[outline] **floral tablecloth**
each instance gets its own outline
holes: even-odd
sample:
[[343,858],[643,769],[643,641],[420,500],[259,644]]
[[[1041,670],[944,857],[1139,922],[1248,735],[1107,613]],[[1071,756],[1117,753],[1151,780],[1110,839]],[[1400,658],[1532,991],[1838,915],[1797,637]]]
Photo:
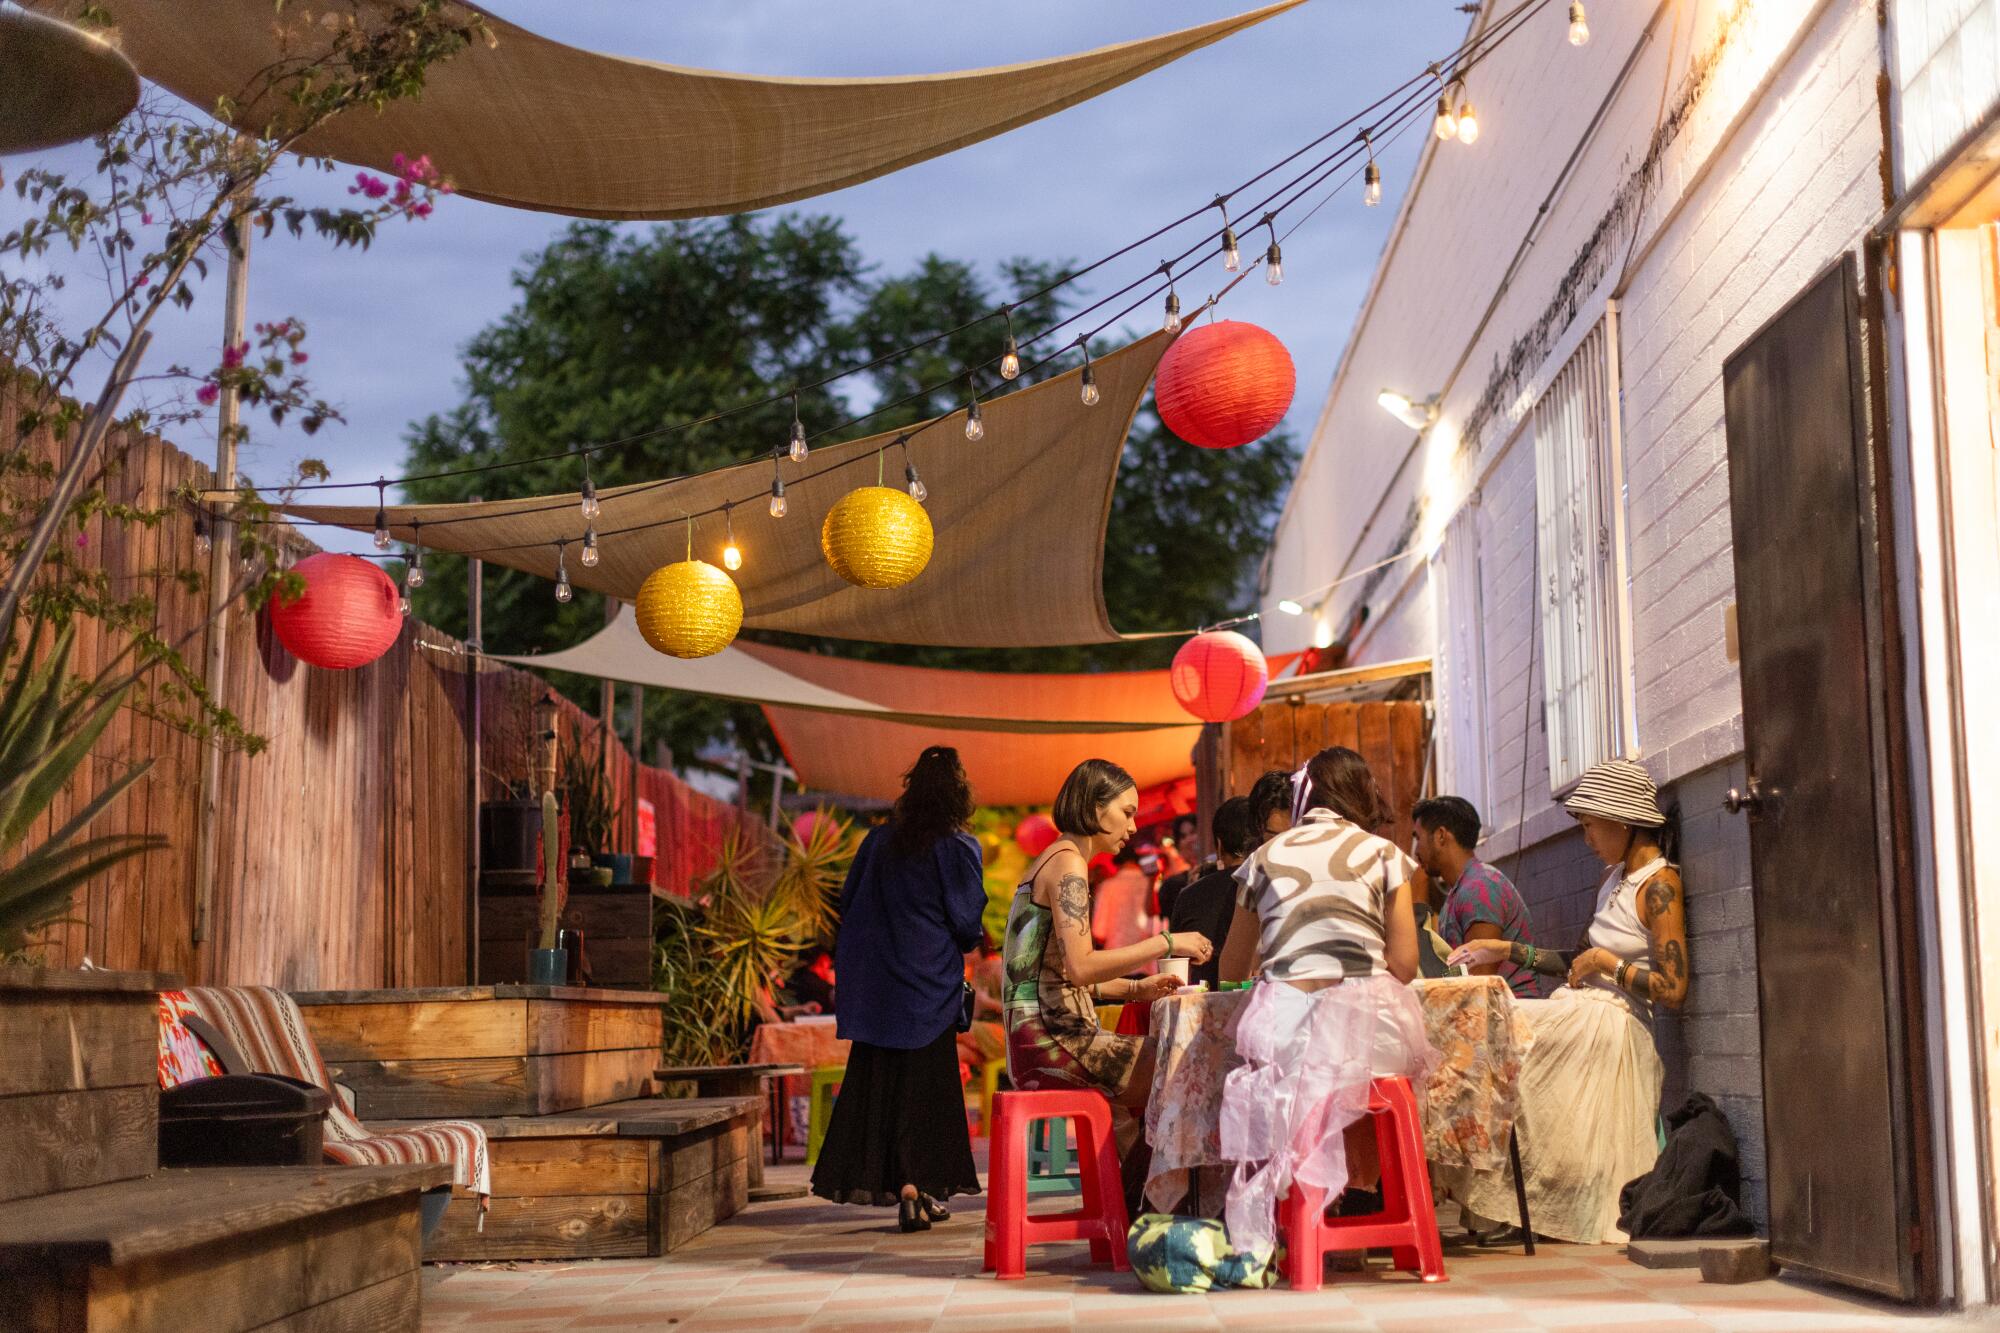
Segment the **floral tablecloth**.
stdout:
[[[1424,1010],[1427,1034],[1440,1059],[1421,1094],[1427,1152],[1434,1163],[1489,1168],[1503,1164],[1516,1111],[1520,1064],[1533,1038],[1527,1020],[1514,1007],[1508,986],[1498,977],[1454,977],[1414,982]],[[1170,1208],[1187,1192],[1191,1169],[1228,1167],[1220,1153],[1220,1111],[1225,1078],[1237,1064],[1235,1030],[1250,997],[1246,991],[1170,997],[1152,1005],[1152,1033],[1160,1043],[1147,1117],[1147,1135],[1153,1154],[1146,1193],[1155,1207]],[[1219,1174],[1203,1172],[1201,1202],[1214,1211],[1220,1207]]]
[[[851,1042],[837,1038],[835,1023],[761,1023],[753,1030],[748,1063],[800,1064],[808,1070],[827,1065],[846,1065]],[[805,1143],[807,1101],[810,1085],[806,1076],[790,1076],[782,1080],[789,1127],[787,1133],[791,1143]],[[773,1127],[767,1123],[766,1133],[772,1132]]]

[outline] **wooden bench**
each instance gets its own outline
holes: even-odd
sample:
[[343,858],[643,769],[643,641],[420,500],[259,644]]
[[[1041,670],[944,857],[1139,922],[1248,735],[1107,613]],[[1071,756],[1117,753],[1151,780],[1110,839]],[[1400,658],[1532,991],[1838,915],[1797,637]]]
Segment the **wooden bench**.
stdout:
[[224,1333],[279,1328],[295,1333],[357,1329],[416,1332],[420,1325],[419,1193],[450,1179],[446,1165],[219,1168],[161,1171],[151,1176],[57,1193],[0,1207],[0,1325],[65,1333],[99,1330]]
[[478,1119],[487,1135],[494,1197],[482,1231],[476,1197],[456,1191],[426,1253],[433,1260],[472,1260],[653,1257],[675,1249],[743,1209],[747,1200],[749,1167],[757,1152],[753,1136],[762,1099],[754,1097],[718,1097],[681,1100],[644,1098],[539,1116]]
[[[689,1083],[694,1085],[697,1097],[753,1096],[770,1101],[770,1122],[772,1126],[772,1164],[778,1163],[784,1113],[780,1095],[771,1089],[782,1085],[770,1085],[769,1080],[804,1075],[808,1072],[803,1065],[779,1063],[734,1065],[662,1066],[653,1072],[658,1084]],[[760,1109],[759,1119],[752,1132],[752,1155],[749,1184],[754,1192],[763,1187],[764,1165],[759,1151],[763,1136],[765,1115]],[[804,1190],[786,1190],[784,1197],[797,1197]]]

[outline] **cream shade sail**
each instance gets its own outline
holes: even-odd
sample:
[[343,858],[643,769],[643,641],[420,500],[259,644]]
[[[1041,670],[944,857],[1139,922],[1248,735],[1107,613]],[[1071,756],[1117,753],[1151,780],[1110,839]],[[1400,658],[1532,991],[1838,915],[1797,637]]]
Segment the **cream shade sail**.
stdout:
[[[820,529],[828,509],[845,493],[882,477],[891,486],[902,481],[903,450],[894,431],[814,449],[805,464],[776,463],[787,489],[788,515],[774,520],[766,503],[775,465],[769,459],[693,476],[599,490],[599,565],[585,568],[578,556],[585,526],[576,493],[491,502],[389,507],[391,536],[429,550],[467,554],[553,580],[561,541],[571,584],[633,602],[648,573],[689,554],[691,513],[693,556],[720,565],[726,502],[744,563],[733,575],[743,596],[746,627],[883,642],[966,647],[1040,646],[1118,641],[1102,597],[1103,544],[1123,443],[1156,365],[1174,335],[1159,331],[1094,361],[1101,402],[1082,405],[1077,370],[983,403],[984,439],[966,440],[962,410],[911,436],[907,448],[926,484],[935,544],[929,564],[913,582],[896,589],[865,589],[842,582],[820,552]],[[360,506],[289,505],[283,511],[296,519],[370,532],[376,512],[373,494]]]
[[[470,49],[433,68],[421,98],[345,114],[306,141],[312,152],[384,170],[395,153],[427,154],[464,195],[518,208],[609,219],[666,219],[743,212],[836,191],[1064,110],[1303,2],[1285,1],[1174,33],[1035,62],[933,75],[860,79],[762,77],[686,68],[576,49],[489,15],[494,44]],[[315,24],[329,11],[346,14],[350,5],[273,5],[271,0],[131,0],[113,5],[121,48],[144,75],[204,109],[243,95],[256,75],[286,57],[310,57]],[[24,0],[31,7],[75,17],[81,0]],[[387,13],[388,0],[352,0],[352,10],[364,16]],[[247,127],[265,121],[253,104],[237,119]]]
[[1174,699],[1165,670],[1106,673],[1004,673],[934,669],[832,657],[761,644],[740,643],[710,657],[685,661],[659,653],[645,642],[628,607],[599,633],[571,648],[548,654],[495,656],[497,660],[537,670],[561,670],[660,689],[677,690],[794,710],[986,732],[1092,734],[1189,728],[1191,720]]

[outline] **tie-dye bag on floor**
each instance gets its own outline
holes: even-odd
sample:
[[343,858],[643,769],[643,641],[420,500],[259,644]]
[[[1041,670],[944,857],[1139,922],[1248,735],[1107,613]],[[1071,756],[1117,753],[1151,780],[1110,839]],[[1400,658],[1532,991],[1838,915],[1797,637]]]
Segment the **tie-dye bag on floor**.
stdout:
[[1269,1288],[1278,1279],[1280,1250],[1263,1256],[1233,1250],[1222,1222],[1211,1219],[1151,1213],[1140,1216],[1128,1230],[1128,1257],[1135,1276],[1148,1290],[1170,1294],[1194,1294],[1222,1288]]

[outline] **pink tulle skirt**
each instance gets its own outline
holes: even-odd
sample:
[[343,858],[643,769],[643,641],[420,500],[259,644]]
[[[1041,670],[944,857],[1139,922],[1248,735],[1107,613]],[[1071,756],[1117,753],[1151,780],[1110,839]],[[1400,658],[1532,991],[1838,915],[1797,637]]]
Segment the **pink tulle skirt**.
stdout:
[[1436,1057],[1427,1039],[1421,1002],[1410,988],[1387,974],[1347,980],[1312,993],[1279,981],[1260,981],[1243,1015],[1236,1038],[1243,1065],[1229,1073],[1224,1086],[1220,1128],[1222,1156],[1238,1164],[1227,1195],[1225,1215],[1231,1245],[1242,1251],[1268,1252],[1275,1243],[1275,1208],[1295,1180],[1326,1190],[1330,1199],[1346,1187],[1348,1175],[1344,1132],[1365,1113],[1372,1078],[1404,1075],[1420,1086]]

